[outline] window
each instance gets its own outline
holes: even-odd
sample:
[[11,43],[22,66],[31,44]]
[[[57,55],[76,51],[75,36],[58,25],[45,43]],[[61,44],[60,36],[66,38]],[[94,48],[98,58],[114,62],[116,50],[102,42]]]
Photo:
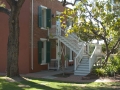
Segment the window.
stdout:
[[42,48],[42,54],[41,52],[42,56],[42,63],[46,63],[46,41],[42,41],[42,46],[41,50]]
[[38,7],[38,26],[42,29],[52,28],[51,27],[51,9],[47,9],[47,7],[41,5],[41,6]]
[[69,17],[66,22],[67,27],[70,27],[68,28],[72,27],[73,21],[72,23],[72,18]]
[[51,56],[50,53],[50,47],[51,45],[49,41],[46,40],[48,39],[43,39],[42,37],[41,41],[38,41],[38,63],[42,65],[47,64],[45,63],[49,63],[51,58],[49,57]]
[[46,28],[46,9],[42,8],[42,23],[41,27]]

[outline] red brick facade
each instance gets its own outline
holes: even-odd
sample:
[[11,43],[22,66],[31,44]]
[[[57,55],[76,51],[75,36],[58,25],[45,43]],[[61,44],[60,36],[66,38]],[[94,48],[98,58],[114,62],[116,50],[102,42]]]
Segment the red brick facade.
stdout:
[[[38,48],[37,43],[40,39],[41,38],[47,38],[48,36],[48,32],[47,30],[43,30],[38,27],[38,6],[42,5],[52,10],[52,14],[56,14],[56,11],[60,11],[60,12],[64,10],[64,8],[60,2],[56,0],[33,0],[34,4],[33,3],[34,14],[33,12],[34,17],[33,20],[34,20],[33,24],[33,28],[34,26],[33,31],[34,29],[33,33],[33,71],[31,68],[31,17],[32,13],[31,12],[32,0],[25,0],[25,3],[23,5],[21,10],[19,20],[20,18],[20,36],[19,41],[20,39],[19,56],[19,69],[20,73],[24,73],[35,72],[42,70],[44,70],[48,68],[47,65],[42,65],[38,64]],[[7,53],[7,42],[9,31],[8,21],[9,17],[5,14],[4,13],[0,13],[0,45],[0,72],[4,72],[6,71]],[[56,52],[55,48],[53,48],[54,53],[51,54],[51,57],[54,58],[56,57],[54,56]],[[56,22],[55,18],[52,18],[52,25],[55,25],[56,23]],[[8,9],[8,6],[6,2],[5,3],[7,6]],[[2,0],[4,1],[6,0]]]
[[[34,49],[33,48],[34,53],[34,57],[33,55],[34,60],[33,64],[34,62],[33,68],[35,69],[32,70],[30,69],[31,72],[34,72],[47,69],[48,68],[47,65],[42,65],[38,64],[38,48],[37,43],[40,39],[41,38],[47,38],[48,36],[48,30],[44,30],[38,27],[38,6],[42,5],[43,6],[47,7],[47,8],[51,9],[53,15],[54,14],[55,16],[56,12],[57,11],[58,11],[62,12],[64,9],[64,8],[60,2],[56,0],[50,1],[52,0],[34,0],[34,39],[33,37],[34,45],[33,43]],[[54,48],[52,48],[51,58],[55,58],[56,54],[56,51],[55,53],[56,49]],[[56,22],[55,18],[52,18],[52,25],[55,25],[56,23]]]

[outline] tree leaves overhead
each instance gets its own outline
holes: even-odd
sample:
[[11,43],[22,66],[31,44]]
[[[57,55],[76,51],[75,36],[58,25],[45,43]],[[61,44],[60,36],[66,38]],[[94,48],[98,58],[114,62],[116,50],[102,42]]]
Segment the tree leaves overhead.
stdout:
[[[62,25],[64,21],[65,23],[66,18],[71,17],[72,17],[73,27],[69,28],[67,31],[66,35],[68,35],[72,33],[76,33],[82,40],[86,41],[90,41],[94,39],[101,40],[103,40],[105,43],[106,48],[107,52],[107,56],[108,56],[112,53],[113,53],[117,46],[117,48],[118,48],[120,44],[120,10],[120,2],[118,5],[112,4],[111,4],[110,0],[104,1],[95,1],[92,3],[88,2],[88,0],[79,0],[81,1],[77,4],[76,5],[74,9],[66,9],[60,17],[62,17],[61,22],[62,20]],[[64,27],[62,28],[66,28],[64,23]]]
[[5,4],[0,0],[0,7],[4,7],[5,9]]

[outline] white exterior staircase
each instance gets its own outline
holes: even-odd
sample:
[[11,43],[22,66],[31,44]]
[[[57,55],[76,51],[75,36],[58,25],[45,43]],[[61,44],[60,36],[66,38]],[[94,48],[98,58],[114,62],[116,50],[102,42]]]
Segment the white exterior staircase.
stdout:
[[[89,53],[89,45],[86,44],[86,43],[82,41],[80,43],[77,36],[73,34],[71,34],[67,37],[65,37],[65,31],[60,28],[60,26],[56,28],[56,39],[57,37],[60,42],[61,42],[73,51],[76,55],[74,62],[74,75],[78,75],[85,76],[89,74],[94,64],[97,60],[97,56],[101,53],[101,47],[100,45],[96,45],[94,50],[91,56],[88,55]],[[87,49],[87,55],[86,53],[86,47]],[[87,45],[87,47],[85,46]]]
[[89,56],[85,55],[84,55],[80,63],[77,67],[78,68],[74,71],[74,75],[79,75],[84,76],[90,73],[89,70]]

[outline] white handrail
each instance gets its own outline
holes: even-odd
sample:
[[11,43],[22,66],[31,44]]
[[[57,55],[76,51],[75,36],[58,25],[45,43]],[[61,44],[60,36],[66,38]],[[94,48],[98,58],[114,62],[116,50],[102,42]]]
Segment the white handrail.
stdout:
[[101,45],[96,45],[94,50],[89,60],[89,70],[90,72],[94,64],[97,60],[97,55],[98,57],[101,53]]
[[84,52],[84,44],[86,43],[82,43],[82,48],[81,49],[75,58],[74,69],[75,71],[77,68],[77,67],[82,59]]
[[[70,34],[68,35],[79,43],[79,40],[75,38],[72,34]],[[66,32],[66,31],[62,29],[60,30],[63,31],[65,34]]]

